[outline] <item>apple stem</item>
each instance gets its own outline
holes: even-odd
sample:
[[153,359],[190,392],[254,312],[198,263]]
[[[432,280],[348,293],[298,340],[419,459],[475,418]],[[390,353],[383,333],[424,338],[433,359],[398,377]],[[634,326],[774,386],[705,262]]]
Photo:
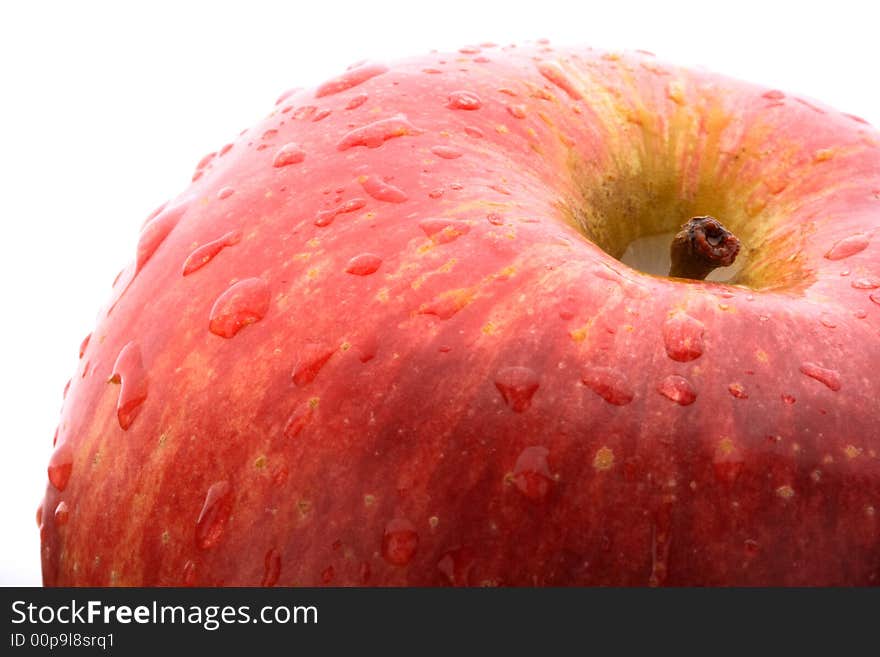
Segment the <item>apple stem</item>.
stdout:
[[710,216],[698,216],[690,219],[674,237],[670,248],[671,262],[669,276],[703,281],[709,273],[716,268],[733,264],[740,249],[740,240],[717,220]]

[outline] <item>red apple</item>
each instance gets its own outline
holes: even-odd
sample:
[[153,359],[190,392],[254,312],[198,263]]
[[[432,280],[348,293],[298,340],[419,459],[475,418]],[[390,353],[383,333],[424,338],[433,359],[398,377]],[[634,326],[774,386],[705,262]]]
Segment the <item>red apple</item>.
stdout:
[[[859,119],[789,94],[658,62],[651,54],[487,45],[390,64],[361,63],[316,88],[284,94],[264,121],[200,161],[191,186],[147,219],[132,263],[119,277],[67,394],[41,514],[42,562],[46,585],[839,585],[880,583],[880,134]],[[692,218],[709,215],[725,226],[741,247],[733,275],[720,282],[645,273],[618,260],[646,238],[667,254],[672,234]]]

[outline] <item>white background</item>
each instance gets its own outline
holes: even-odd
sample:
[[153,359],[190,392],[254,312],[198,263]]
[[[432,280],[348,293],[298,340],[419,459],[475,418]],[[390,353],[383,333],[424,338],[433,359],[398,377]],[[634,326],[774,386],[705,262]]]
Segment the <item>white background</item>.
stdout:
[[363,58],[389,59],[486,41],[504,44],[546,37],[558,45],[586,44],[614,49],[648,49],[677,64],[696,65],[818,99],[880,125],[880,42],[871,1],[822,3],[822,10],[805,3],[745,2],[623,2],[442,0],[395,2],[376,0],[291,0],[275,3],[165,2],[97,3],[81,0],[55,3],[0,0],[0,344],[0,537],[0,584],[40,584],[38,535],[34,515],[46,481],[46,469],[64,385],[76,366],[79,341],[92,330],[98,309],[108,299],[111,280],[133,255],[139,226],[151,209],[186,186],[197,161],[267,113],[280,92],[290,87],[315,85]]

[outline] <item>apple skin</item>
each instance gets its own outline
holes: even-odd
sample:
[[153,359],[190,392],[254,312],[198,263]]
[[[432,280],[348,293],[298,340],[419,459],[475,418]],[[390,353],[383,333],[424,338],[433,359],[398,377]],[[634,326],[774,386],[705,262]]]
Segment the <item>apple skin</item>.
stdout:
[[[192,184],[145,222],[134,263],[120,274],[67,392],[39,520],[45,585],[90,585],[877,585],[880,581],[880,375],[880,134],[861,120],[774,90],[658,62],[651,54],[553,48],[541,43],[524,47],[484,47],[384,64],[359,64],[317,88],[286,93],[266,118],[200,163]],[[612,258],[636,232],[678,228],[692,213],[727,219],[746,247],[745,266],[735,285],[680,280],[642,274]]]

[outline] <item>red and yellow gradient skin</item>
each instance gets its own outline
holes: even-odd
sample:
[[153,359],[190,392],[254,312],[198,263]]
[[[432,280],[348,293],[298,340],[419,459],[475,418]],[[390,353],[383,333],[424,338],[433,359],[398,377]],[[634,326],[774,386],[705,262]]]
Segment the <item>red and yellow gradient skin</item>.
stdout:
[[[363,63],[322,86],[284,96],[268,117],[201,162],[191,185],[146,222],[134,262],[117,280],[66,396],[40,517],[44,582],[48,585],[880,585],[880,134],[861,120],[780,92],[658,62],[649,53],[615,54],[542,46],[474,48],[387,64]],[[732,285],[644,275],[615,260],[632,238],[673,229],[697,213],[717,216],[743,241],[743,270]]]

